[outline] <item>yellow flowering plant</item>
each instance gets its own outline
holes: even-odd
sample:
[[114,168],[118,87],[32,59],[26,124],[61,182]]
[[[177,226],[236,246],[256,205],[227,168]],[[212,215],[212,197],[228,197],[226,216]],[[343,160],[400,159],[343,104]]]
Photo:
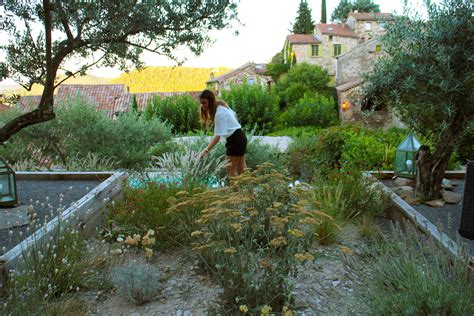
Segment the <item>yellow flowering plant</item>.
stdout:
[[[261,306],[266,306],[265,311],[281,311],[283,307],[292,305],[291,285],[288,280],[288,275],[296,272],[296,266],[314,258],[309,252],[314,238],[315,227],[324,215],[316,210],[311,203],[311,192],[305,185],[290,189],[287,184],[292,181],[285,175],[276,171],[272,164],[266,162],[253,171],[249,171],[231,180],[230,186],[217,189],[211,189],[192,195],[178,196],[168,212],[182,212],[189,213],[189,208],[200,208],[200,215],[196,222],[197,228],[189,234],[193,238],[192,248],[198,255],[201,266],[211,273],[224,288],[223,297],[230,309],[225,311],[231,313],[247,310],[260,311]],[[234,304],[236,296],[246,305],[244,309],[241,304]]]

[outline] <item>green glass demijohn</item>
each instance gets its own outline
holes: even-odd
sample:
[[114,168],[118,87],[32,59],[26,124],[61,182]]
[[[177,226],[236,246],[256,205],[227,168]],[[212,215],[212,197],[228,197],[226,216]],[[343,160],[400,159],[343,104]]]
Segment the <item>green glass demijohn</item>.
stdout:
[[396,176],[407,178],[415,178],[416,172],[416,167],[415,156],[417,152],[420,147],[420,143],[413,134],[412,131],[407,137],[398,147],[395,154],[395,168],[394,172]]
[[4,159],[0,157],[0,207],[10,207],[14,206],[18,204],[17,189],[16,184],[15,173],[13,170]]

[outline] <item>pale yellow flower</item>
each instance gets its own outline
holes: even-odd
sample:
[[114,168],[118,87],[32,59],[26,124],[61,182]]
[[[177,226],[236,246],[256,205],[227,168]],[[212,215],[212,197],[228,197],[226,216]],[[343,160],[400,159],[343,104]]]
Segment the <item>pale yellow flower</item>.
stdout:
[[273,309],[269,306],[265,305],[265,306],[261,308],[261,314],[265,316],[268,316],[272,310]]
[[120,249],[116,249],[112,250],[109,252],[113,255],[118,255],[122,254],[122,250]]
[[149,248],[145,248],[145,253],[146,251],[145,255],[147,258],[151,258],[153,255],[153,250]]
[[203,232],[199,230],[195,231],[194,230],[191,234],[191,237],[194,237],[199,236],[203,234]]
[[239,312],[246,313],[247,313],[249,309],[248,308],[246,305],[240,305],[239,310],[241,311]]
[[270,241],[270,244],[275,247],[279,247],[287,244],[287,239],[282,236],[275,238],[274,239]]
[[298,238],[300,238],[304,236],[304,232],[300,231],[302,230],[295,229],[293,230],[288,230],[289,233],[294,236]]
[[138,245],[139,241],[139,237],[138,239],[134,237],[133,239],[131,236],[127,236],[124,243],[127,245],[131,246],[135,246]]
[[151,237],[150,238],[148,234],[144,236],[142,240],[142,245],[145,246],[150,246],[154,244],[155,244],[156,239]]
[[224,253],[229,254],[233,254],[237,253],[237,249],[233,247],[231,247],[226,249],[225,248]]
[[282,310],[284,316],[292,316],[292,311],[286,306],[284,306]]
[[231,224],[231,226],[236,232],[240,232],[242,229],[242,224],[238,223],[233,223],[235,224]]
[[190,194],[186,191],[179,191],[181,192],[177,192],[176,195],[177,196],[184,196]]
[[152,236],[156,235],[155,234],[155,231],[153,229],[149,229],[147,233],[147,235]]
[[341,251],[345,254],[349,254],[352,253],[352,250],[346,246],[340,246]]
[[308,252],[307,252],[303,254],[299,253],[295,254],[294,257],[299,261],[313,260],[314,258],[314,256]]

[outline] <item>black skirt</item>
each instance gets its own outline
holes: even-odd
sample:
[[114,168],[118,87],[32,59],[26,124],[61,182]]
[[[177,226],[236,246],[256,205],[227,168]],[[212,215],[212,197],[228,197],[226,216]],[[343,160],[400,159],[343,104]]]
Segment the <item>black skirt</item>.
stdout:
[[227,156],[244,156],[246,152],[247,143],[247,139],[245,135],[242,130],[243,129],[237,129],[233,134],[226,139],[226,152]]

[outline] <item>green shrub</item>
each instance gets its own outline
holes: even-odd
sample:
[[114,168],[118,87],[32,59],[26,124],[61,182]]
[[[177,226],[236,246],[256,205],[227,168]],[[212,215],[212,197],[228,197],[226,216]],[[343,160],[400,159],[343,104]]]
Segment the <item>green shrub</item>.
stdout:
[[39,164],[44,160],[48,160],[54,164],[58,164],[67,169],[69,163],[76,165],[77,160],[88,159],[88,155],[93,155],[99,160],[113,160],[115,168],[140,169],[147,166],[151,156],[148,150],[154,145],[168,141],[171,137],[170,127],[157,119],[148,120],[133,113],[127,113],[119,116],[116,120],[112,120],[79,99],[69,99],[56,107],[56,116],[54,120],[28,127],[12,137],[6,145],[2,146],[1,152],[7,160],[13,163],[22,161],[27,157],[34,160]]
[[126,298],[130,301],[137,305],[142,305],[148,302],[159,294],[161,284],[160,280],[161,274],[157,267],[144,262],[139,261],[137,262],[128,262],[126,265],[114,268],[111,273],[111,279],[119,294]]
[[159,250],[166,250],[186,243],[189,239],[189,233],[192,231],[197,214],[174,214],[166,211],[171,206],[170,201],[176,197],[177,193],[183,191],[191,193],[194,189],[198,190],[200,189],[191,183],[187,182],[181,186],[172,183],[166,184],[159,184],[153,181],[147,182],[146,178],[140,179],[144,184],[143,188],[131,188],[126,186],[124,189],[124,198],[113,207],[109,218],[111,223],[114,228],[109,235],[115,241],[118,235],[131,236],[137,234],[144,236],[150,229],[154,230],[156,239],[155,248]]
[[292,67],[289,71],[287,76],[278,82],[276,89],[281,100],[285,102],[287,106],[295,105],[306,94],[317,93],[335,99],[334,89],[329,87],[330,78],[326,70],[317,65],[313,65],[302,63]]
[[231,185],[217,190],[208,190],[201,194],[181,197],[169,211],[174,213],[188,212],[192,209],[200,210],[200,217],[196,222],[200,227],[190,235],[194,238],[193,248],[197,253],[201,264],[224,288],[224,300],[229,309],[224,314],[237,312],[240,305],[246,305],[253,314],[264,305],[271,306],[273,311],[281,311],[283,307],[292,303],[291,286],[288,276],[296,271],[297,264],[314,258],[308,251],[314,235],[315,226],[319,221],[322,214],[316,211],[309,202],[309,190],[288,189],[289,179],[275,170],[271,164],[267,163],[252,171],[235,178]]
[[268,134],[267,136],[286,136],[295,138],[297,137],[308,136],[312,136],[319,133],[321,128],[313,126],[293,127],[282,128],[281,126],[278,126],[276,130],[276,131],[273,132]]
[[172,127],[173,134],[183,134],[197,131],[201,126],[199,120],[199,103],[191,95],[179,95],[163,98],[163,99],[158,96],[154,97],[153,102],[149,103],[145,111],[145,115],[148,119],[153,117],[157,117],[164,121],[168,122]]
[[232,85],[230,91],[223,91],[222,97],[237,114],[240,124],[245,127],[250,128],[257,128],[258,131],[268,131],[272,129],[276,117],[277,117],[279,109],[279,100],[278,96],[267,89],[258,84],[251,85],[247,83],[244,83],[240,85]]
[[420,236],[413,226],[408,225],[406,230],[394,229],[391,234],[381,235],[382,239],[373,245],[362,247],[362,256],[353,257],[349,255],[345,261],[353,273],[353,279],[356,283],[356,292],[359,296],[360,301],[367,305],[368,310],[366,314],[375,315],[474,315],[474,288],[469,284],[468,269],[468,249],[463,249],[460,253],[458,258],[453,258],[445,249],[441,249],[432,237]]
[[333,99],[317,94],[306,94],[296,104],[288,106],[285,111],[280,116],[279,120],[281,125],[286,126],[293,126],[297,127],[304,126],[316,126],[321,128],[325,128],[336,124],[338,120],[335,103]]

